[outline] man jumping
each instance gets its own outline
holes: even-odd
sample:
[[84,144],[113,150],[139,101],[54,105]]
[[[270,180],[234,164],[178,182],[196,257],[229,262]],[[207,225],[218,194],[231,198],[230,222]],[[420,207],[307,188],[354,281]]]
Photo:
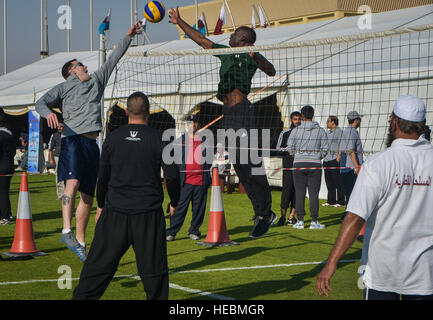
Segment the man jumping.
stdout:
[[[54,87],[37,101],[35,107],[37,112],[46,119],[50,128],[57,128],[58,122],[57,115],[50,110],[55,107],[61,107],[64,120],[64,129],[62,134],[61,151],[58,167],[58,181],[66,181],[62,202],[63,228],[61,238],[68,248],[74,251],[83,262],[86,258],[85,233],[93,201],[99,167],[100,153],[96,140],[98,135],[102,128],[100,103],[107,83],[114,68],[129,47],[132,37],[142,28],[141,23],[137,22],[128,31],[117,47],[110,55],[106,62],[91,76],[88,73],[87,66],[75,59],[66,62],[62,68],[62,75],[66,81]],[[78,190],[80,194],[80,200],[76,212],[76,238],[71,230],[72,213],[75,206],[75,197]]]
[[[274,67],[267,59],[257,52],[235,54],[226,54],[216,56],[221,60],[220,75],[220,81],[218,87],[217,98],[224,103],[223,112],[223,128],[236,130],[257,128],[255,111],[247,97],[250,92],[252,78],[258,68],[270,76],[274,76],[276,72]],[[252,203],[255,214],[254,218],[255,223],[249,237],[257,238],[266,234],[272,224],[276,221],[277,217],[275,213],[271,211],[272,200],[270,187],[265,173],[257,174],[252,173],[253,167],[261,167],[261,165],[252,164],[250,158],[246,164],[241,164],[239,160],[240,148],[236,148],[236,161],[233,165],[237,175]],[[203,36],[201,32],[193,28],[181,18],[178,8],[169,10],[170,23],[177,24],[194,42],[205,49],[229,48],[224,45],[217,44]],[[230,47],[245,47],[254,45],[256,38],[255,30],[242,25],[231,35],[229,43]]]

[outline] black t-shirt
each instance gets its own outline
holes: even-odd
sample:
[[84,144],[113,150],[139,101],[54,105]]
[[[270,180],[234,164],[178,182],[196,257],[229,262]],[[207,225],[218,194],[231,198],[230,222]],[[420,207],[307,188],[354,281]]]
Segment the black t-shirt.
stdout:
[[0,130],[0,174],[12,174],[14,171],[14,157],[16,152],[15,145],[15,141],[10,131],[2,127]]
[[132,124],[128,124],[118,128],[109,135],[103,145],[100,163],[100,168],[97,193],[98,207],[110,207],[118,211],[129,214],[136,214],[156,211],[162,209],[163,193],[161,178],[161,168],[163,144],[160,132],[146,125]]

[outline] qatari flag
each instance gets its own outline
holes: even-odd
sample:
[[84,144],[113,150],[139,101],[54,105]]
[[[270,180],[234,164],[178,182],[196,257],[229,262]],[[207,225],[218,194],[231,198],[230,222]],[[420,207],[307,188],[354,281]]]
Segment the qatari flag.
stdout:
[[214,32],[215,35],[222,34],[222,27],[226,22],[227,16],[225,10],[224,4],[223,3],[220,13],[219,18],[216,25]]

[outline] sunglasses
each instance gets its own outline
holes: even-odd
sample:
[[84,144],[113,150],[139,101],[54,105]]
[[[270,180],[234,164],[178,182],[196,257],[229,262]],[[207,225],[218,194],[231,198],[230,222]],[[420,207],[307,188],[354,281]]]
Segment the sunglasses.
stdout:
[[71,71],[72,70],[80,66],[83,67],[84,67],[84,64],[80,62],[77,63],[71,67]]

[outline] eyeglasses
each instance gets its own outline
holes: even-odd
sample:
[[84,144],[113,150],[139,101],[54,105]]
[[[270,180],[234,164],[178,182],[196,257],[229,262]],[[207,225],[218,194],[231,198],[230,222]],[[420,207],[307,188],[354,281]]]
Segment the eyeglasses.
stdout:
[[71,67],[71,70],[76,69],[74,68],[81,66],[82,67],[85,65],[83,63],[79,62],[77,63]]

